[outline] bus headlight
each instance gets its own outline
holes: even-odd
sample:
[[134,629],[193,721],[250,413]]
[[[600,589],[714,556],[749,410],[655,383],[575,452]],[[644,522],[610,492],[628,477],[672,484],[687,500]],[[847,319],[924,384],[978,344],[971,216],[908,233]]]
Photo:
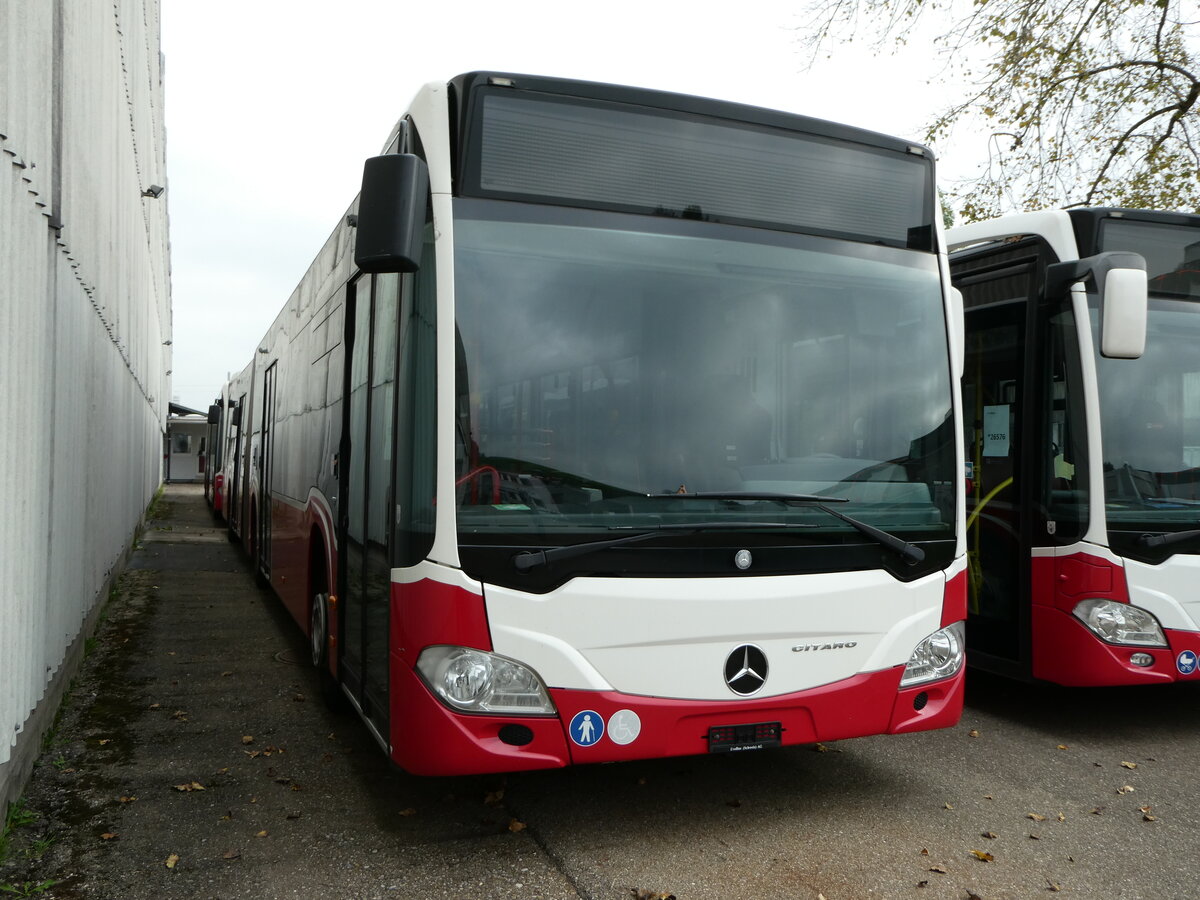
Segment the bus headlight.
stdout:
[[432,646],[423,650],[417,662],[417,670],[438,697],[453,708],[461,711],[502,715],[555,715],[556,709],[539,677],[528,667],[498,655],[474,649],[451,646]]
[[1077,603],[1072,613],[1099,638],[1109,643],[1139,646],[1166,647],[1168,643],[1159,624],[1154,616],[1145,610],[1127,603],[1106,599],[1088,598]]
[[950,677],[960,670],[964,661],[964,623],[960,621],[952,624],[928,636],[918,644],[906,666],[900,682],[900,687],[906,687]]

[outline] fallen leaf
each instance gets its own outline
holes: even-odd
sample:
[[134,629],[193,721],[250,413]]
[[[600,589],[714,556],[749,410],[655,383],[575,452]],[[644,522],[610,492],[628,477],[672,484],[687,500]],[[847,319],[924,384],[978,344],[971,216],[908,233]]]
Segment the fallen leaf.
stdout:
[[176,791],[185,792],[202,791],[206,789],[202,784],[196,781],[189,783],[175,785]]
[[981,735],[977,729],[971,729],[968,733],[968,737],[977,738]]
[[1101,815],[1105,808],[1106,807],[1102,806],[1091,809],[1091,814],[1096,815]]
[[989,831],[985,831],[980,835],[988,839],[996,839],[997,835],[993,832]]
[[988,800],[990,801],[994,799],[992,795],[988,794],[989,795],[984,795],[983,799]]
[[286,818],[289,820],[297,820],[302,817],[302,813],[298,811],[293,811],[286,814]]
[[670,893],[644,889],[630,888],[630,894],[637,900],[675,900],[675,895]]
[[268,836],[268,831],[264,829],[257,833],[256,837],[260,838],[264,838]]
[[1045,816],[1035,813],[1029,813],[1026,817],[1036,822],[1041,822],[1046,820]]
[[510,832],[517,833],[526,829],[526,824],[514,818],[511,818],[508,824],[508,829]]
[[984,900],[981,896],[975,893],[971,890],[967,888],[967,900]]
[[1157,821],[1157,817],[1148,813],[1143,813],[1143,822],[1152,822]]
[[111,832],[106,832],[102,834],[101,833],[100,838],[105,841],[110,841],[118,838],[118,834]]
[[1123,767],[1129,769],[1134,769],[1138,768],[1138,764],[1133,762],[1127,761],[1123,761],[1119,764]]
[[485,805],[498,805],[502,802],[504,795],[504,789],[486,793],[484,800]]
[[101,739],[97,742],[100,746],[104,746],[111,742],[111,739]]
[[229,677],[235,674],[231,671],[226,670],[221,673],[221,677]]
[[939,874],[947,874],[947,869],[941,865],[930,866],[929,871]]
[[254,737],[249,735],[244,735],[241,739],[242,744],[246,745],[250,744],[254,742]]
[[945,803],[944,804],[944,808],[948,810],[953,810],[954,806],[948,802],[947,802]]
[[1058,750],[1068,750],[1070,746],[1063,744],[1058,744],[1057,747]]
[[177,854],[170,854],[165,862],[165,866],[170,869],[175,868],[176,864],[179,862],[180,858]]
[[1125,794],[1133,792],[1135,790],[1133,786],[1125,785],[1120,788],[1117,791],[1118,794]]
[[829,748],[824,744],[819,742],[814,744],[812,749],[816,752],[828,752]]
[[1061,884],[1053,882],[1048,880],[1048,890],[1052,892],[1058,892],[1062,890]]
[[125,804],[131,803],[137,800],[137,796],[122,796],[118,798],[120,803]]
[[923,848],[920,852],[921,857],[922,856],[928,856],[929,852],[927,848]]
[[1059,812],[1056,817],[1057,821],[1062,822],[1066,821],[1065,820],[1065,815],[1061,812]]
[[227,860],[236,859],[240,858],[241,855],[240,850],[233,849],[227,851],[223,854],[223,858]]
[[916,887],[920,888],[924,888],[928,886],[929,882],[928,880],[923,880],[916,883]]
[[156,710],[161,709],[161,704],[157,703],[154,703],[147,708],[151,710]]
[[994,856],[991,854],[984,851],[972,849],[969,852],[979,860],[985,862],[990,862],[994,861]]
[[1040,836],[1039,835],[1030,833],[1028,837],[1032,840],[1040,840]]

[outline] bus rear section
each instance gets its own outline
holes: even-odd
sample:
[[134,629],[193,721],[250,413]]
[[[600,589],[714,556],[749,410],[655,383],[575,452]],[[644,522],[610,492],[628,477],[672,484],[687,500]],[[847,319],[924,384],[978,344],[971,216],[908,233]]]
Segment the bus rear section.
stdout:
[[963,349],[940,230],[931,154],[904,141],[789,114],[639,89],[496,73],[474,73],[424,88],[364,174],[362,193],[263,342],[254,366],[275,376],[242,380],[274,395],[245,400],[256,424],[243,480],[273,512],[259,568],[312,638],[314,661],[356,707],[390,757],[412,773],[450,775],[710,752],[732,752],[949,726],[961,716],[966,576],[958,381]]
[[[967,346],[964,386],[968,466],[974,484],[967,498],[971,596],[967,638],[973,663],[1008,674],[1082,686],[1164,683],[1196,679],[1200,648],[1200,595],[1195,578],[1200,557],[1200,286],[1200,216],[1116,209],[1082,209],[1026,214],[951,230],[952,270],[966,300]],[[1138,296],[1123,297],[1130,283]]]

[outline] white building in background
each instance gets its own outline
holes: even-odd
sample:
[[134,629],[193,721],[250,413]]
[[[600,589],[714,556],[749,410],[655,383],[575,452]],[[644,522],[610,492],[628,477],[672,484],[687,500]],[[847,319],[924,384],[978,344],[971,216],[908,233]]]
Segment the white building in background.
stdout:
[[0,520],[0,807],[19,794],[98,612],[123,564],[136,529],[161,480],[164,427],[169,395],[171,312],[159,0],[2,0],[0,8],[0,468],[4,475],[6,513]]

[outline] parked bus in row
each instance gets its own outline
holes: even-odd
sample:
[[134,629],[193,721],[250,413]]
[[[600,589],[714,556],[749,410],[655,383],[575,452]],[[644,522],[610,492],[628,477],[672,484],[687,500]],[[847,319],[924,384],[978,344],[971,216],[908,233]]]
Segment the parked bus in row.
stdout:
[[423,88],[365,172],[361,191],[241,373],[229,383],[223,492],[228,525],[250,553],[254,567],[310,635],[312,658],[328,687],[350,699],[391,759],[414,774],[450,775],[751,749],[951,726],[961,717],[966,576],[958,381],[962,363],[961,307],[951,289],[930,151],[905,141],[797,115],[648,90],[519,75],[472,73]]
[[222,487],[224,476],[225,431],[228,426],[227,403],[223,392],[207,409],[207,445],[209,449],[209,461],[203,472],[204,495],[207,503],[214,513],[223,517],[223,494]]
[[1011,675],[1073,685],[1121,685],[1200,679],[1200,283],[1200,216],[1121,209],[1078,209],[1021,214],[950,229],[953,280],[964,296],[967,339],[963,388],[969,488],[967,519],[970,593],[967,641],[973,665]]

